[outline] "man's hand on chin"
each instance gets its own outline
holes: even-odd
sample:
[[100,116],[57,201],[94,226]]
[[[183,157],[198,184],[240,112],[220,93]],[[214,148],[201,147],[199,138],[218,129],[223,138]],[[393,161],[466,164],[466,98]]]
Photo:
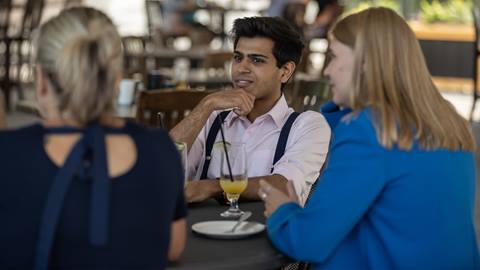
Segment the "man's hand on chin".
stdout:
[[220,185],[218,180],[200,180],[196,181],[189,181],[185,188],[185,198],[188,203],[196,203],[204,201],[210,198],[214,197],[222,192]]

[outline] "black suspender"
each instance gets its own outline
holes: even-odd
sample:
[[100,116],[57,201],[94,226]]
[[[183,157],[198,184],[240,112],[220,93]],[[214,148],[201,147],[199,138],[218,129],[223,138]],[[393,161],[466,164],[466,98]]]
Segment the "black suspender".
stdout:
[[289,116],[287,120],[281,130],[277,144],[273,161],[271,170],[271,174],[273,172],[274,166],[278,161],[284,154],[287,142],[291,128],[294,122],[299,115],[300,113],[296,112],[292,112]]
[[224,111],[217,115],[217,116],[213,122],[208,134],[206,142],[205,155],[205,160],[201,176],[200,180],[201,179],[206,179],[211,159],[211,154],[219,129],[220,131],[220,126],[230,112],[231,111]]
[[[205,155],[205,160],[200,179],[206,179],[211,159],[211,154],[218,132],[220,128],[220,124],[224,121],[230,111],[224,111],[217,116],[213,122],[208,134],[206,142]],[[287,120],[281,130],[279,138],[277,144],[273,162],[272,165],[271,172],[273,172],[273,166],[284,154],[289,134],[292,126],[294,122],[300,113],[296,112],[292,112],[289,116]],[[218,121],[220,117],[221,121]]]

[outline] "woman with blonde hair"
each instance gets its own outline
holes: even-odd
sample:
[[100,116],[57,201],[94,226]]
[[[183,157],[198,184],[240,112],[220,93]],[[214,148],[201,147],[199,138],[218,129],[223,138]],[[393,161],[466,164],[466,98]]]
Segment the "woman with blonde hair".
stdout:
[[0,233],[0,269],[45,269],[49,268],[72,269],[164,269],[168,260],[178,259],[184,247],[186,207],[183,196],[183,173],[176,148],[164,131],[147,129],[110,116],[122,70],[122,51],[120,37],[111,20],[100,11],[84,6],[63,11],[40,27],[35,43],[36,77],[36,90],[39,106],[44,119],[43,123],[12,131],[0,132]]
[[265,200],[269,237],[277,248],[295,260],[311,262],[315,269],[476,269],[480,267],[473,217],[476,172],[474,158],[474,139],[468,124],[440,94],[432,81],[415,35],[403,19],[388,8],[371,8],[346,17],[337,23],[330,34],[330,61],[325,71],[331,82],[333,101],[324,107],[323,111],[332,128],[333,137],[328,164],[318,181],[318,185],[303,209],[297,202],[291,186],[287,195],[263,182],[258,194]]

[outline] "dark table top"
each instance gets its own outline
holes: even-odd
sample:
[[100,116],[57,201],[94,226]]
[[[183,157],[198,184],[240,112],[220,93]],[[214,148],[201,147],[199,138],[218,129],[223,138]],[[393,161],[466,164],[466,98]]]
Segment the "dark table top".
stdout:
[[[186,269],[197,270],[227,269],[231,270],[236,269],[277,269],[288,262],[287,258],[277,251],[273,247],[269,241],[266,231],[243,239],[229,240],[211,239],[195,233],[191,230],[191,226],[198,222],[216,220],[225,220],[218,215],[229,207],[220,205],[215,201],[212,200],[205,203],[189,207],[187,221],[188,225],[187,242],[186,248],[180,261],[171,265],[166,269]],[[251,221],[256,221],[265,224],[265,218],[263,214],[264,207],[262,202],[241,202],[239,205],[242,210],[247,211],[252,211]]]

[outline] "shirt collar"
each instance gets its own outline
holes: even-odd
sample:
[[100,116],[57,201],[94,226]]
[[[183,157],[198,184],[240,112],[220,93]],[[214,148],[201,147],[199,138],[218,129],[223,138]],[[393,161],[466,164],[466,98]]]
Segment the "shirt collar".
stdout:
[[270,115],[273,120],[277,126],[278,127],[282,127],[284,123],[285,119],[286,114],[287,115],[289,107],[283,94],[282,95],[275,105],[272,108],[268,113],[267,111],[267,115]]
[[[278,100],[274,106],[265,114],[261,116],[259,116],[259,118],[263,118],[269,115],[276,125],[278,127],[282,127],[284,123],[285,117],[287,115],[289,107],[283,94],[282,95]],[[230,128],[236,120],[239,119],[245,118],[246,117],[240,116],[232,112],[226,117],[225,122]]]

